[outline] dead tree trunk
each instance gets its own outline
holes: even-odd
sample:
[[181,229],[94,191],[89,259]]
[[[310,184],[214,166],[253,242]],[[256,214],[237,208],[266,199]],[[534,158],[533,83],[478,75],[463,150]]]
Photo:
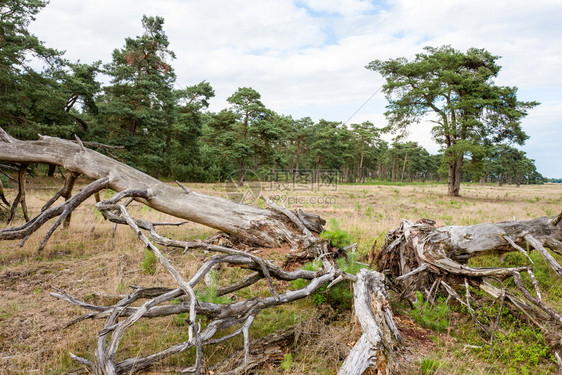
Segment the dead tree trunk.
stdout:
[[[562,372],[562,317],[543,302],[538,283],[534,276],[532,260],[524,249],[527,245],[538,252],[558,276],[562,278],[562,268],[546,248],[562,255],[562,213],[554,218],[544,217],[522,222],[505,222],[494,224],[483,224],[468,226],[448,226],[436,228],[432,220],[423,219],[414,224],[404,219],[399,228],[388,233],[384,247],[377,255],[376,261],[378,269],[387,276],[391,287],[403,297],[414,301],[416,291],[420,291],[428,302],[434,303],[438,294],[444,294],[465,306],[481,329],[492,338],[496,327],[487,327],[476,318],[475,309],[470,305],[475,303],[469,289],[478,289],[494,299],[502,299],[521,316],[538,326],[543,332],[548,343],[552,349]],[[491,267],[483,268],[471,267],[466,264],[470,258],[483,255],[500,254],[513,251],[522,252],[530,262],[527,266],[510,268],[502,267]],[[504,280],[511,278],[517,287],[512,292],[504,287]],[[525,272],[533,283],[524,284],[521,277]]]
[[[108,187],[118,192],[129,189],[145,190],[150,192],[148,199],[142,199],[143,203],[159,211],[184,219],[205,225],[235,236],[246,242],[261,246],[275,247],[287,242],[295,247],[301,247],[307,240],[305,233],[295,233],[286,225],[287,221],[285,217],[274,211],[241,204],[226,199],[204,195],[185,188],[174,187],[153,178],[133,168],[85,147],[81,141],[75,142],[52,137],[42,136],[38,141],[21,141],[13,138],[0,128],[0,161],[11,163],[45,163],[59,165],[72,172],[82,174],[94,180],[109,178]],[[304,225],[314,229],[314,218],[304,220]]]
[[338,375],[348,375],[363,374],[368,368],[372,368],[377,374],[394,374],[394,347],[401,344],[401,336],[394,322],[387,295],[387,288],[384,275],[374,271],[363,269],[357,274],[357,280],[354,285],[354,301],[355,311],[364,333],[354,346],[339,370]]

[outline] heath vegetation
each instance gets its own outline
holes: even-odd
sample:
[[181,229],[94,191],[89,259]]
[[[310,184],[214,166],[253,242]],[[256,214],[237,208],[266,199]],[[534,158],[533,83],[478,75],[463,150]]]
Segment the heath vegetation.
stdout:
[[[62,289],[88,303],[111,304],[122,295],[130,292],[129,286],[173,286],[165,270],[150,258],[132,231],[121,227],[113,234],[113,225],[94,212],[94,199],[90,198],[74,212],[69,229],[56,231],[41,254],[36,252],[46,227],[31,236],[23,247],[13,241],[1,241],[0,266],[2,301],[0,315],[2,354],[0,365],[7,373],[27,373],[31,370],[47,373],[67,372],[79,368],[68,353],[87,356],[95,349],[95,335],[102,327],[98,321],[86,321],[68,328],[63,327],[83,312],[78,307],[60,303],[49,295],[53,288]],[[338,185],[336,191],[314,190],[298,193],[308,198],[326,195],[336,199],[329,205],[287,205],[291,209],[303,208],[331,219],[324,236],[349,244],[348,237],[357,243],[357,250],[345,261],[352,272],[372,261],[373,243],[375,252],[383,245],[386,233],[402,219],[434,218],[438,225],[462,225],[518,219],[523,220],[556,213],[562,201],[562,188],[556,184],[519,187],[512,186],[466,185],[463,197],[448,197],[445,184],[417,184],[394,186],[373,183],[366,185]],[[489,338],[480,331],[462,305],[445,305],[442,300],[431,306],[421,298],[411,307],[392,295],[391,302],[405,345],[400,365],[404,373],[437,373],[444,374],[479,373],[483,374],[518,373],[540,374],[554,372],[557,366],[541,332],[512,315],[504,306],[500,322],[491,351]],[[361,331],[353,317],[349,287],[345,282],[328,291],[320,291],[303,300],[264,311],[257,316],[250,333],[252,338],[259,339],[275,332],[292,331],[292,340],[280,346],[282,355],[260,373],[335,373]],[[122,345],[123,356],[140,355],[161,349],[187,335],[184,314],[170,318],[157,318],[143,322],[127,333]],[[559,280],[538,255],[532,252],[535,274],[543,292],[543,299],[556,309],[562,306]],[[36,214],[63,181],[60,177],[42,178],[29,178],[28,208]],[[194,274],[204,254],[197,251],[186,252],[170,249],[165,254],[184,275]],[[187,240],[206,238],[216,231],[193,223],[188,223],[179,227],[166,228],[163,233],[172,238]],[[205,349],[205,363],[218,363],[241,350],[243,343],[241,338]],[[157,364],[151,371],[180,371],[193,363],[194,352],[187,352]],[[169,216],[133,202],[130,208],[131,213],[155,222],[172,220]],[[208,299],[214,298],[216,284],[225,285],[229,276],[235,278],[240,270],[233,268],[221,271],[221,280],[215,280],[198,293]],[[191,190],[219,196],[227,196],[223,184],[187,184]],[[481,320],[496,320],[499,308],[499,301],[476,312]],[[517,252],[505,255],[504,262],[512,267],[526,264],[526,258]],[[485,257],[474,261],[477,266],[491,265],[496,261]],[[252,293],[267,293],[267,284],[252,286]],[[283,262],[285,253],[270,253],[267,258]],[[14,184],[8,182],[5,194],[10,197],[15,195]],[[16,216],[17,224],[24,221],[19,210]],[[303,264],[304,268],[314,269],[314,264]]]

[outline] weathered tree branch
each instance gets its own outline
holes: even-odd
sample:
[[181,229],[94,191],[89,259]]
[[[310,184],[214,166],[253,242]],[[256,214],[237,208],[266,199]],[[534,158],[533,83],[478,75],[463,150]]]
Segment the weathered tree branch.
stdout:
[[8,207],[10,207],[10,205],[6,198],[5,197],[4,193],[4,189],[1,179],[0,182],[0,198],[3,203]]
[[394,367],[394,351],[396,345],[401,345],[401,336],[394,322],[388,299],[384,275],[374,271],[363,269],[357,274],[357,281],[354,285],[354,298],[355,312],[363,330],[362,336],[352,349],[339,370],[338,375],[350,375],[363,374],[368,368],[372,368],[378,374],[396,374]]
[[52,207],[44,211],[34,218],[23,225],[18,227],[5,229],[0,232],[0,240],[4,240],[23,239],[22,245],[31,234],[52,218],[59,217],[55,223],[51,227],[41,242],[39,249],[40,252],[54,231],[65,219],[68,215],[86,199],[97,192],[108,187],[109,182],[109,178],[102,178],[91,183],[73,197],[58,206]]
[[41,213],[47,209],[52,206],[52,204],[58,200],[61,196],[67,200],[72,196],[72,190],[74,186],[76,180],[79,176],[79,173],[71,172],[65,177],[65,181],[62,187],[56,192],[54,196],[49,199],[41,209]]
[[25,190],[26,180],[25,178],[28,165],[27,163],[22,163],[19,168],[18,175],[18,192],[11,206],[10,214],[7,220],[8,224],[14,219],[18,205],[21,205],[24,218],[28,223],[30,221],[25,196]]

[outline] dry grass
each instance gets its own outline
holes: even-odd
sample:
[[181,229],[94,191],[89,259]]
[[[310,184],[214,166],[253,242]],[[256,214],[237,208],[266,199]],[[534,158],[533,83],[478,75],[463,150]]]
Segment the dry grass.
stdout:
[[[60,373],[77,367],[70,359],[68,352],[90,357],[95,345],[95,333],[101,328],[102,322],[84,322],[67,329],[60,328],[84,311],[55,300],[48,295],[54,286],[80,298],[95,303],[112,303],[112,296],[126,293],[128,285],[157,286],[175,286],[170,277],[160,268],[151,276],[141,270],[143,247],[128,228],[118,228],[112,247],[112,224],[105,222],[93,208],[94,200],[90,199],[76,211],[69,229],[56,231],[42,254],[38,255],[36,250],[46,228],[33,235],[22,248],[18,242],[0,242],[0,373]],[[299,208],[338,220],[342,228],[350,232],[364,254],[377,240],[377,247],[381,246],[387,231],[396,227],[401,218],[416,220],[423,217],[436,220],[439,225],[452,224],[465,225],[516,219],[521,220],[558,213],[562,207],[562,185],[524,186],[520,188],[491,186],[463,185],[461,198],[446,197],[446,185],[428,184],[400,186],[366,185],[339,185],[335,191],[327,190],[290,192],[266,191],[267,195],[288,195],[287,208]],[[359,333],[350,314],[345,311],[337,320],[329,319],[323,322],[311,302],[304,301],[265,313],[252,332],[256,337],[296,324],[298,341],[293,349],[294,363],[291,370],[284,371],[278,364],[263,372],[268,374],[285,373],[333,373],[349,345]],[[141,323],[133,329],[122,347],[126,355],[148,353],[182,339],[187,335],[185,327],[178,327],[173,317]],[[413,336],[411,346],[403,354],[414,365],[404,367],[410,374],[419,371],[419,361],[425,357],[438,359],[455,351],[463,345],[443,336],[438,345],[431,341],[417,349],[415,345],[426,342]],[[31,192],[27,200],[31,212],[36,214],[47,199],[55,192],[62,180],[37,179],[30,181]],[[164,250],[179,270],[186,275],[192,274],[204,255],[200,253],[183,255],[179,252]],[[165,234],[180,239],[203,238],[213,233],[212,229],[190,223],[178,228],[168,228]],[[468,353],[460,362],[457,370],[438,370],[443,374],[477,373],[465,370],[470,366],[479,366],[482,374],[502,373],[507,370],[489,369]],[[240,347],[240,341],[234,340],[221,347],[207,349],[207,355],[213,360],[219,360]],[[174,221],[174,219],[138,204],[133,211],[134,215],[157,221]],[[222,184],[189,184],[190,189],[213,195],[225,196]],[[189,353],[169,360],[153,371],[158,371],[171,366],[189,366],[192,358]],[[13,199],[14,190],[7,188],[6,195]]]

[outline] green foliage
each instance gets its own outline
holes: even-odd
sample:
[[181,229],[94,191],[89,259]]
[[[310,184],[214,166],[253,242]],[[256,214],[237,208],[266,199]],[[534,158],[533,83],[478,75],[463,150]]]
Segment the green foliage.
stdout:
[[[174,324],[177,326],[183,326],[187,325],[189,314],[187,313],[178,313],[180,314],[176,314],[173,318]],[[171,304],[176,304],[180,303],[180,298],[176,298],[170,301]]]
[[227,304],[231,302],[231,298],[227,296],[217,296],[218,280],[219,272],[215,270],[210,270],[209,275],[207,288],[201,291],[196,291],[196,294],[199,301],[212,303],[223,304]]
[[[529,325],[518,317],[514,317],[505,305],[501,313],[500,326],[495,332],[492,352],[490,357],[490,336],[482,336],[479,331],[468,329],[460,329],[456,332],[460,335],[461,341],[475,346],[475,353],[484,360],[503,363],[510,369],[510,373],[527,373],[529,369],[534,368],[541,362],[555,362],[550,349],[546,343],[545,338],[538,328]],[[476,312],[476,315],[480,322],[491,325],[495,323],[498,312],[499,304],[481,306]],[[520,264],[519,259],[511,258],[509,264]],[[466,306],[459,309],[463,314],[467,314]]]
[[430,375],[435,374],[442,364],[439,362],[432,359],[426,358],[425,358],[421,361],[420,368],[420,373],[424,375]]
[[40,10],[47,5],[48,1],[30,0],[5,0],[0,7],[0,125],[9,133],[19,138],[26,139],[36,139],[39,132],[50,135],[58,135],[54,125],[59,128],[75,129],[75,123],[70,113],[65,111],[65,105],[70,95],[64,84],[67,73],[65,69],[67,62],[62,59],[62,53],[58,51],[47,47],[35,36],[29,32],[28,27]]
[[199,148],[199,140],[202,130],[202,112],[209,104],[208,100],[215,95],[211,85],[205,81],[193,86],[189,86],[184,89],[175,89],[176,74],[169,62],[175,58],[175,54],[169,47],[169,42],[163,28],[164,18],[143,16],[142,23],[144,30],[143,35],[132,38],[126,38],[124,46],[120,49],[115,49],[110,63],[104,65],[104,72],[111,77],[111,83],[103,88],[103,95],[99,95],[94,104],[93,125],[89,130],[86,138],[108,144],[117,144],[126,148],[112,152],[134,167],[157,176],[170,176],[183,180],[204,180],[207,174],[204,170]]
[[308,144],[309,154],[312,169],[318,170],[321,167],[327,169],[337,170],[341,169],[346,162],[352,158],[352,154],[350,141],[352,137],[349,129],[339,122],[328,121],[321,119],[318,123],[314,124],[310,130],[310,135]]
[[425,302],[422,293],[418,291],[416,294],[416,301],[414,304],[414,309],[410,313],[410,314],[414,320],[424,327],[431,329],[438,332],[443,332],[449,327],[449,308],[443,299],[439,298],[437,303],[435,305],[431,305],[427,302]]
[[188,314],[186,313],[179,313],[174,316],[174,323],[178,326],[185,326],[187,323],[188,318]]
[[293,365],[293,361],[292,354],[290,353],[286,353],[288,354],[285,354],[283,361],[282,360],[281,367],[286,371],[287,371],[291,369]]
[[141,269],[147,274],[150,275],[154,274],[156,270],[156,266],[158,261],[156,256],[153,252],[146,249],[144,250],[144,255],[143,260],[141,265]]
[[342,257],[335,260],[339,268],[345,272],[349,273],[354,275],[358,273],[360,269],[367,268],[369,265],[362,263],[358,262],[359,254],[355,252],[347,252],[346,257]]
[[[345,282],[341,282],[328,290],[326,286],[322,286],[314,293],[310,297],[311,301],[316,305],[327,303],[333,308],[341,311],[348,310],[352,307],[353,293],[349,284]],[[368,266],[358,262],[359,253],[347,253],[347,257],[337,258],[336,263],[340,269],[351,274],[355,274],[361,269]],[[301,289],[307,286],[310,281],[302,279],[298,279],[290,282],[290,285],[295,289]],[[304,270],[314,271],[318,270],[322,265],[321,261],[316,261],[307,263],[303,267]]]
[[292,307],[284,305],[275,308],[262,310],[259,315],[257,315],[251,329],[253,337],[257,336],[266,336],[272,333],[282,331],[294,326],[297,321],[303,317],[306,312],[299,311],[297,314]]
[[494,180],[498,182],[500,186],[504,183],[527,184],[540,184],[544,179],[541,174],[537,171],[533,160],[528,158],[525,152],[504,144],[496,144],[486,147],[482,157],[476,159],[481,162],[477,167],[478,172],[483,173],[490,180]]
[[105,66],[105,73],[111,77],[111,85],[106,87],[100,105],[100,130],[111,137],[106,142],[119,144],[126,147],[127,152],[123,154],[127,161],[137,168],[155,174],[164,161],[163,157],[166,146],[166,138],[175,116],[173,85],[175,81],[175,72],[165,60],[175,58],[174,53],[168,49],[169,43],[163,29],[164,19],[160,17],[151,17],[143,16],[142,22],[145,34],[135,38],[126,38],[124,47],[113,51],[113,61]]
[[[233,107],[208,116],[204,129],[204,135],[202,139],[209,148],[214,150],[214,154],[219,156],[216,161],[222,172],[222,178],[229,177],[241,184],[245,181],[245,173],[250,167],[254,171],[259,171],[265,165],[265,170],[269,170],[276,162],[275,147],[278,141],[283,139],[287,126],[285,119],[265,107],[261,100],[261,96],[256,90],[246,87],[241,87],[232,95],[227,100]],[[239,172],[235,177],[230,174],[235,171]]]
[[343,248],[352,244],[352,238],[350,234],[346,231],[340,228],[338,222],[332,218],[329,223],[330,229],[321,233],[320,236],[323,239],[330,239],[333,247],[339,248]]
[[[529,368],[537,366],[540,360],[546,360],[550,359],[550,348],[546,345],[543,334],[537,329],[525,326],[519,326],[518,329],[505,332],[498,330],[495,335],[492,356],[507,364],[510,368],[521,369],[526,367]],[[484,347],[486,353],[489,353],[489,344]]]

